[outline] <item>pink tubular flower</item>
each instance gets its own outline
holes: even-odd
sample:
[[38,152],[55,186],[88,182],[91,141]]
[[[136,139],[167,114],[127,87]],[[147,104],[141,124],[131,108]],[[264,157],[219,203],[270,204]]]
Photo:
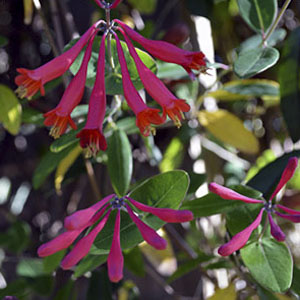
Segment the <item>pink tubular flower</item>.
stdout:
[[119,31],[123,34],[130,53],[135,63],[142,82],[146,90],[154,100],[156,100],[163,108],[164,116],[167,114],[174,122],[177,127],[181,127],[181,119],[185,119],[184,118],[183,112],[186,112],[190,110],[190,106],[182,99],[178,99],[170,92],[156,75],[152,71],[148,69],[139,57],[134,47],[129,39],[123,30],[119,27]]
[[89,107],[86,125],[76,136],[80,139],[80,143],[81,147],[87,149],[87,156],[96,155],[100,149],[105,151],[107,147],[107,144],[104,136],[102,132],[103,121],[105,116],[106,104],[105,81],[105,42],[106,36],[104,33],[101,43],[99,53],[99,57],[97,66],[97,70],[95,83],[92,91],[89,103]]
[[192,71],[192,69],[204,72],[207,70],[204,53],[200,52],[193,52],[184,50],[177,47],[167,42],[163,41],[149,40],[139,34],[124,23],[119,20],[113,20],[119,24],[129,37],[140,44],[150,53],[157,58],[163,61],[177,64],[182,66],[188,73],[193,80],[196,77]]
[[148,107],[144,102],[135,88],[131,80],[123,51],[118,35],[114,34],[116,41],[117,50],[120,64],[122,73],[122,79],[124,94],[126,100],[128,104],[135,114],[137,118],[136,120],[136,124],[139,128],[141,132],[144,136],[148,136],[151,132],[155,135],[155,129],[150,125],[153,124],[158,125],[164,122],[164,119],[160,117],[158,109],[153,109]]
[[[257,228],[260,224],[263,212],[266,211],[271,229],[271,233],[274,238],[279,241],[285,241],[285,236],[281,229],[275,222],[272,217],[273,213],[277,215],[282,218],[287,219],[291,221],[296,223],[300,222],[300,212],[286,207],[279,204],[273,204],[272,200],[276,195],[283,187],[293,175],[297,167],[298,161],[297,157],[291,157],[288,162],[282,174],[279,182],[275,190],[268,201],[259,200],[247,197],[229,189],[219,185],[216,183],[211,183],[209,186],[209,190],[214,193],[218,195],[224,199],[237,200],[242,201],[246,203],[251,203],[256,204],[260,203],[264,205],[263,206],[258,216],[253,223],[249,225],[246,229],[237,234],[227,243],[219,248],[219,255],[226,256],[231,254],[244,246],[249,238],[253,230]],[[286,212],[286,214],[276,211],[278,208]]]
[[53,59],[44,65],[34,70],[30,70],[23,68],[18,68],[17,70],[20,74],[15,79],[15,83],[19,86],[16,92],[20,98],[26,97],[30,99],[39,89],[41,94],[41,95],[45,96],[44,84],[64,74],[70,67],[83,48],[88,42],[91,37],[98,31],[97,26],[103,21],[99,21],[88,29],[85,33],[77,42],[74,46],[59,56]]
[[47,126],[52,126],[50,133],[54,138],[57,138],[66,131],[68,124],[74,129],[77,128],[70,115],[73,110],[78,104],[81,100],[84,92],[87,70],[88,63],[91,56],[93,42],[96,35],[96,31],[91,38],[89,42],[81,65],[79,70],[65,91],[61,100],[56,108],[44,114],[45,119],[44,124]]
[[47,243],[40,246],[38,250],[38,256],[43,257],[48,256],[68,247],[75,241],[82,232],[92,226],[94,226],[92,230],[85,236],[79,240],[72,250],[66,256],[61,263],[62,269],[69,269],[79,262],[83,257],[87,255],[91,247],[97,236],[101,231],[107,222],[113,209],[117,209],[117,211],[112,242],[107,261],[108,267],[108,273],[109,277],[112,282],[117,282],[121,280],[123,276],[123,264],[124,264],[120,240],[120,220],[121,216],[120,211],[122,209],[127,212],[132,220],[136,225],[145,241],[155,248],[160,250],[166,248],[166,241],[156,233],[156,231],[143,222],[133,211],[126,201],[143,211],[151,213],[157,216],[167,222],[184,222],[192,220],[193,216],[191,212],[186,210],[178,211],[173,209],[163,208],[151,208],[151,207],[136,201],[129,197],[119,198],[114,194],[106,197],[90,207],[76,212],[65,219],[64,227],[68,230]]

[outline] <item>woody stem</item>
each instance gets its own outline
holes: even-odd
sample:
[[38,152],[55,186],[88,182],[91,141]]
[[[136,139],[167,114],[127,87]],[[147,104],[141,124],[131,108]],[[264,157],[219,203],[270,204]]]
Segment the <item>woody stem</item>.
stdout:
[[114,64],[112,55],[111,46],[111,34],[110,29],[111,25],[110,14],[110,9],[108,8],[106,9],[105,10],[106,18],[106,22],[108,31],[107,36],[107,48],[109,60],[110,65],[112,69],[113,72],[115,67]]

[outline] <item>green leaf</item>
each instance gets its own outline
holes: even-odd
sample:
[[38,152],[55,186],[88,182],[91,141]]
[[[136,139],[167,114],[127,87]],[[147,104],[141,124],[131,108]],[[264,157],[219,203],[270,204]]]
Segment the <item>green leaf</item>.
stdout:
[[107,258],[107,255],[93,255],[89,254],[77,265],[75,269],[74,276],[77,278],[83,275],[87,272],[92,271],[98,267],[102,264],[106,262]]
[[61,261],[65,255],[66,254],[66,250],[62,250],[60,251],[55,253],[55,254],[48,256],[43,259],[43,266],[44,270],[46,273],[50,273],[54,271],[59,265]]
[[47,274],[46,269],[45,271],[43,261],[42,259],[24,258],[26,259],[22,259],[18,264],[16,268],[16,271],[19,276],[29,277],[34,278]]
[[268,29],[272,24],[277,14],[277,0],[238,0],[238,4],[240,13],[243,18],[250,27],[255,31],[261,33],[261,31],[266,33]]
[[22,107],[14,93],[11,89],[6,86],[2,84],[0,84],[0,121],[3,125],[4,127],[10,134],[15,135],[19,132],[19,130],[21,123]]
[[1,35],[0,36],[0,47],[5,47],[8,43],[8,39],[5,37]]
[[191,172],[189,172],[190,182],[189,191],[188,189],[188,194],[193,193],[195,193],[200,186],[206,181],[206,174],[199,174]]
[[19,300],[26,299],[30,292],[30,288],[28,284],[26,279],[22,278],[20,278],[8,284],[5,288],[0,290],[0,297],[1,299],[8,295],[17,297]]
[[[181,208],[186,209],[193,211],[194,217],[200,218],[198,217],[210,216],[216,214],[223,213],[227,212],[245,204],[244,202],[236,200],[226,200],[222,198],[216,194],[212,193],[208,193],[208,194],[200,198],[195,199],[190,201],[185,201]],[[261,196],[261,193],[246,186],[239,185],[230,187],[241,194],[245,195],[249,197],[258,198]]]
[[251,243],[241,249],[241,256],[245,264],[254,278],[264,287],[274,292],[284,292],[291,286],[293,270],[292,258],[290,252],[284,243],[272,239],[264,238],[264,239]]
[[231,93],[235,94],[251,96],[255,97],[268,96],[278,96],[279,94],[279,84],[276,82],[271,80],[259,79],[248,79],[244,80],[237,80],[226,83],[223,87],[223,89]]
[[74,146],[71,146],[58,153],[53,153],[49,151],[44,155],[36,169],[35,169],[32,181],[34,189],[38,189],[44,182],[49,175],[54,171],[62,159],[64,159],[69,153],[71,151],[74,149]]
[[73,299],[69,297],[72,293],[75,281],[69,280],[68,280],[66,284],[56,293],[54,300],[60,300]]
[[285,168],[290,157],[297,156],[295,157],[300,157],[300,150],[295,150],[280,157],[263,168],[247,183],[247,185],[257,190],[261,191],[266,199],[271,195],[276,186],[280,179],[282,173]]
[[[189,179],[187,173],[183,171],[177,170],[164,173],[150,178],[145,181],[130,193],[130,197],[142,203],[144,203],[153,207],[164,207],[178,209],[178,208],[186,193],[189,183]],[[136,226],[127,214],[121,211],[121,241],[122,249],[126,249],[134,247],[143,240]],[[98,235],[94,244],[98,249],[93,248],[90,254],[107,254],[111,245],[115,220],[115,210],[111,215],[106,225],[100,234]],[[142,220],[148,224],[151,227],[157,230],[165,223],[150,213],[142,213],[139,211]]]
[[107,166],[112,185],[116,193],[120,196],[124,196],[128,190],[131,179],[133,166],[131,146],[126,134],[123,130],[115,130],[108,140],[108,152],[107,150],[108,157],[108,161]]
[[269,47],[263,48],[262,46],[257,48],[248,50],[241,53],[240,54],[235,62],[234,61],[233,69],[237,76],[241,78],[248,78],[262,72],[271,67],[278,61],[279,57],[279,52],[277,49]]
[[291,289],[299,295],[300,295],[300,269],[295,266],[294,265],[293,274],[293,279]]
[[282,56],[279,67],[279,72],[280,94],[281,100],[280,105],[285,122],[286,122],[289,133],[293,141],[297,142],[300,138],[300,87],[299,83],[300,77],[299,67],[300,61],[300,28],[296,28],[291,34],[285,43]]
[[124,253],[124,264],[127,269],[137,276],[142,277],[145,275],[145,268],[143,256],[139,247],[137,246]]
[[157,67],[158,69],[157,74],[158,78],[162,79],[166,78],[170,80],[178,80],[183,78],[188,77],[188,75],[186,71],[179,65],[171,63],[167,63],[159,61],[157,61]]
[[87,292],[86,299],[91,300],[100,300],[98,299],[105,300],[109,300],[113,299],[112,292],[112,285],[108,277],[107,270],[103,269],[99,270],[101,271],[96,271],[92,273],[92,277],[89,280],[89,287]]
[[30,107],[23,107],[22,116],[22,123],[33,124],[37,126],[42,127],[44,126],[43,121],[44,123],[44,119],[43,114],[36,110]]
[[[109,63],[108,54],[106,50],[106,57],[105,80],[106,94],[111,95],[116,95],[123,94],[122,77],[121,69],[119,63],[118,57],[116,49],[116,44],[115,40],[111,40],[111,50],[113,59],[115,66],[114,72],[112,72]],[[96,36],[93,46],[92,54],[91,58],[89,62],[87,75],[86,86],[93,87],[95,80],[99,52],[99,48],[101,37]],[[125,43],[121,42],[131,79],[133,83],[137,90],[143,89],[143,86],[139,76],[134,62]],[[154,60],[145,52],[137,48],[136,49],[138,54],[141,59],[144,63],[151,71],[156,72],[157,68]],[[70,69],[72,74],[76,74],[80,67],[84,55],[85,47],[78,56],[72,65]],[[78,38],[70,42],[65,48],[66,51],[77,42]]]
[[128,0],[129,3],[136,9],[141,13],[144,14],[149,14],[153,13],[155,9],[157,4],[157,0]]
[[207,255],[203,253],[196,257],[198,258],[192,259],[179,266],[175,272],[168,278],[167,282],[170,283],[178,279],[192,271],[198,268],[200,263],[206,262],[214,258],[215,257],[211,255]]
[[[249,49],[254,49],[261,46],[263,41],[260,33],[249,38],[242,43],[241,44],[236,50],[238,54],[244,51],[251,50]],[[287,33],[285,29],[281,28],[279,28],[274,31],[270,36],[266,42],[269,47],[273,47],[285,38]]]

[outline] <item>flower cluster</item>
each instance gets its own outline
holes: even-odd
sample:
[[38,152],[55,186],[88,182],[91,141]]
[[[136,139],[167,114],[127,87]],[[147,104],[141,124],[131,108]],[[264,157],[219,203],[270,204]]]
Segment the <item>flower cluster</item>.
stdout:
[[47,243],[40,246],[38,250],[38,256],[43,257],[48,256],[67,248],[86,230],[91,229],[84,237],[79,240],[73,248],[61,262],[62,269],[69,269],[78,263],[83,257],[87,255],[96,237],[104,227],[109,218],[111,211],[116,209],[117,211],[114,228],[114,232],[111,246],[107,261],[109,278],[113,282],[117,282],[123,278],[123,258],[120,240],[120,235],[121,209],[127,212],[132,220],[138,228],[144,240],[153,247],[159,250],[165,249],[167,245],[166,241],[156,233],[156,231],[143,222],[132,209],[131,205],[142,211],[153,214],[165,222],[174,223],[187,222],[193,220],[193,214],[188,210],[177,210],[166,208],[155,208],[136,201],[128,196],[119,199],[115,194],[111,194],[87,209],[80,210],[67,217],[64,222],[64,226],[66,231]]
[[[71,113],[81,100],[84,92],[87,70],[92,51],[93,42],[97,33],[102,33],[102,38],[99,53],[96,78],[89,102],[89,108],[85,127],[77,134],[82,148],[87,148],[92,155],[101,150],[105,150],[107,146],[102,130],[105,113],[106,103],[105,80],[105,40],[112,35],[116,41],[119,62],[121,67],[124,96],[129,106],[136,116],[136,124],[143,135],[147,136],[155,131],[152,125],[158,125],[164,123],[167,115],[179,128],[184,117],[183,113],[189,111],[190,107],[183,99],[178,99],[171,93],[154,73],[147,68],[138,55],[130,39],[137,42],[155,57],[167,62],[171,62],[182,66],[193,79],[195,75],[191,70],[197,70],[204,73],[207,68],[203,52],[193,52],[184,50],[166,42],[149,40],[140,35],[121,21],[116,19],[111,22],[99,21],[86,31],[73,47],[44,65],[34,70],[30,70],[22,68],[16,70],[21,74],[16,77],[15,81],[18,86],[17,93],[21,98],[31,98],[36,92],[40,91],[41,95],[45,95],[44,84],[64,74],[70,67],[84,47],[86,46],[84,57],[79,70],[66,89],[58,105],[52,110],[44,114],[45,119],[44,124],[52,127],[50,133],[55,139],[63,134],[69,126],[76,130],[77,126],[71,117]],[[147,92],[163,109],[162,115],[158,114],[161,110],[148,107],[142,99],[132,83],[128,70],[123,50],[116,32],[117,30],[121,33],[137,68],[141,80]],[[95,0],[100,7],[108,11],[119,4],[120,0],[116,0],[111,4],[101,0]]]
[[[212,182],[209,186],[209,190],[214,193],[227,200],[238,200],[247,203],[262,204],[262,207],[254,222],[242,231],[238,233],[227,243],[223,245],[218,249],[218,253],[223,256],[227,256],[243,247],[247,242],[250,237],[252,232],[258,227],[261,222],[264,212],[266,212],[271,229],[271,233],[274,238],[279,241],[285,241],[285,235],[280,228],[275,222],[271,214],[275,214],[280,217],[296,223],[300,223],[300,212],[289,208],[282,205],[273,203],[272,201],[277,194],[292,177],[297,167],[298,161],[297,157],[291,157],[288,162],[287,165],[282,174],[279,183],[268,201],[266,201],[250,198]],[[279,209],[285,212],[285,214],[277,210]]]

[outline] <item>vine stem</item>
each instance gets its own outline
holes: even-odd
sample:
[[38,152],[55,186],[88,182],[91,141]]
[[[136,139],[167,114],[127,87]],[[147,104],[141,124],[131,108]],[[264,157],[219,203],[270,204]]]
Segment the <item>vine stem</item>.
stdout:
[[108,8],[106,9],[105,10],[106,20],[108,32],[107,33],[107,48],[109,60],[110,65],[112,69],[113,72],[115,67],[114,64],[112,55],[111,46],[111,34],[110,30],[111,24],[110,13],[110,9]]
[[102,198],[101,195],[100,191],[97,184],[95,175],[94,170],[92,164],[88,159],[84,159],[85,165],[87,172],[88,177],[92,188],[96,198],[98,200]]
[[263,44],[265,43],[274,31],[276,28],[284,13],[292,0],[286,0],[281,9],[275,20],[272,25],[270,29],[267,33],[265,37],[263,39]]

